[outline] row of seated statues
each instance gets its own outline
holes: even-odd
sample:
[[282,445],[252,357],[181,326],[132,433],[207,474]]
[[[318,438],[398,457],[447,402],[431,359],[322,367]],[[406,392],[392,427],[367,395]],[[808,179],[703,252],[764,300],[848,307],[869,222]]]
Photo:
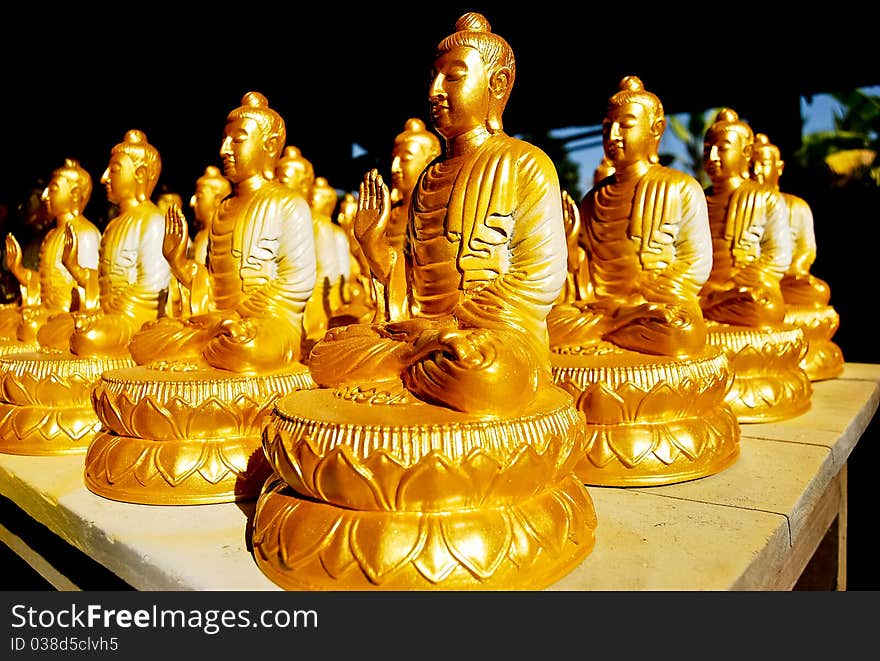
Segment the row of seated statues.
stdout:
[[0,309],[0,452],[19,454],[82,454],[85,486],[96,495],[133,504],[192,505],[257,499],[252,538],[255,562],[270,579],[289,589],[540,589],[582,563],[595,545],[596,515],[587,486],[664,485],[719,473],[739,456],[740,425],[797,416],[810,407],[811,381],[839,375],[844,359],[831,339],[838,322],[827,284],[809,273],[817,249],[808,205],[778,189],[783,165],[778,149],[729,108],[721,110],[705,135],[706,191],[691,175],[659,164],[658,149],[666,124],[662,103],[636,76],[625,76],[609,101],[603,126],[604,168],[580,204],[561,189],[556,167],[542,149],[506,133],[501,119],[517,74],[513,50],[481,14],[471,12],[438,44],[427,93],[433,129],[412,117],[393,143],[390,187],[375,168],[364,175],[357,195],[340,195],[287,138],[286,124],[261,93],[249,91],[227,116],[218,151],[223,168],[207,167],[191,200],[196,232],[192,240],[179,198],[163,209],[152,201],[162,160],[143,132],[131,129],[114,148],[100,181],[119,212],[101,232],[82,215],[91,194],[90,175],[72,158],[54,172],[43,197],[56,224],[44,239],[38,271],[25,269],[15,237],[7,237],[7,263],[21,285],[21,303]]

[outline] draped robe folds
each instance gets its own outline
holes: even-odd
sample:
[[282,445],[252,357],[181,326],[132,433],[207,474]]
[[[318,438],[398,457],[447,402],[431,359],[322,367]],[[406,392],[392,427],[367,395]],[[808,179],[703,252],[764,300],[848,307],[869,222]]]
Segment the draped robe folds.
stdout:
[[180,361],[247,374],[264,373],[282,368],[299,359],[304,308],[315,287],[315,248],[311,214],[305,199],[273,180],[247,196],[237,195],[224,200],[211,224],[206,268],[209,287],[209,312],[183,320],[165,317],[145,325],[132,339],[130,346],[131,355],[138,364],[149,364],[158,361]]
[[593,300],[557,305],[547,319],[553,347],[585,348],[605,340],[626,349],[649,354],[684,356],[698,353],[705,345],[707,331],[699,304],[699,292],[711,269],[711,241],[704,193],[692,176],[654,164],[642,177],[623,177],[619,174],[606,179],[586,196],[581,206],[582,232],[594,295]]
[[164,234],[164,216],[153,202],[144,202],[129,210],[124,211],[110,221],[102,236],[99,250],[98,271],[100,310],[93,312],[78,312],[55,315],[39,330],[37,338],[41,345],[65,349],[80,357],[107,356],[127,356],[129,342],[133,334],[146,322],[157,318],[161,304],[166,294],[171,270],[162,254],[162,245]]
[[793,245],[792,262],[781,282],[782,294],[786,304],[797,305],[827,306],[830,300],[830,288],[826,282],[814,276],[809,272],[817,254],[817,249],[812,212],[807,202],[801,198],[787,193],[782,193],[788,209]]
[[781,193],[754,181],[746,180],[734,189],[706,191],[713,242],[713,265],[712,272],[701,293],[701,303],[705,317],[721,323],[757,327],[783,323],[785,312],[780,283],[792,260],[792,241],[787,208]]
[[[36,340],[39,327],[45,323],[50,316],[70,310],[77,284],[73,277],[62,263],[65,226],[59,225],[49,230],[41,242],[39,262],[40,302],[36,308],[16,307],[0,310],[0,337],[28,341]],[[80,238],[78,245],[77,262],[82,267],[93,269],[98,268],[98,247],[100,240],[100,232],[96,226],[81,216],[68,221],[72,229]],[[92,235],[91,240],[82,240],[87,233]]]
[[414,190],[406,240],[409,319],[387,323],[333,329],[312,350],[309,363],[313,378],[322,386],[352,385],[367,386],[386,380],[401,380],[415,397],[461,411],[496,414],[517,410],[533,399],[540,385],[549,383],[550,373],[546,316],[561,291],[566,277],[566,241],[562,219],[561,195],[556,170],[546,154],[529,144],[498,132],[465,155],[433,162],[422,174]]

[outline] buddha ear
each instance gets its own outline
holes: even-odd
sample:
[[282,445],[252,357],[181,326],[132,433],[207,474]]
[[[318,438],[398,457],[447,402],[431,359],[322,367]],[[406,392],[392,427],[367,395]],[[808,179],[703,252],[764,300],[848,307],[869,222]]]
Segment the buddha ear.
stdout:
[[666,126],[666,121],[664,116],[655,120],[651,128],[652,135],[653,135],[659,140],[662,136],[665,130]]
[[264,147],[266,150],[273,158],[278,156],[280,153],[280,142],[278,134],[272,134],[268,136],[264,142]]
[[742,153],[745,164],[744,171],[740,175],[746,178],[751,178],[750,168],[751,160],[753,149],[751,144],[746,144],[743,149]]
[[493,97],[497,99],[503,99],[509,92],[511,80],[511,69],[507,66],[502,66],[495,69],[490,76],[489,83],[489,90]]
[[145,165],[140,165],[135,168],[134,175],[137,191],[136,195],[138,200],[143,201],[147,199],[146,189],[148,177],[147,168]]
[[780,176],[783,172],[785,163],[785,161],[781,159],[777,161],[777,171]]

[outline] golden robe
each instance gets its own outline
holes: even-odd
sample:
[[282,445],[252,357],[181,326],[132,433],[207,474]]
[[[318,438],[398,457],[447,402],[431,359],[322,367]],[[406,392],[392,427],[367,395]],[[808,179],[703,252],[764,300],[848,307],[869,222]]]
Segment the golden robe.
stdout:
[[272,371],[300,358],[303,310],[315,286],[315,252],[311,216],[307,203],[302,196],[273,180],[248,195],[235,195],[222,202],[211,224],[206,266],[210,312],[184,320],[164,318],[147,325],[133,337],[130,347],[132,357],[139,365],[164,360],[180,360],[246,374]]
[[601,341],[608,341],[623,348],[644,353],[666,355],[690,355],[703,349],[707,332],[699,304],[699,292],[711,271],[711,241],[704,193],[695,179],[674,169],[653,165],[641,177],[619,174],[605,179],[586,195],[581,206],[582,237],[595,300],[555,306],[548,319],[552,346],[584,347]]
[[408,295],[411,319],[384,324],[356,325],[333,330],[311,350],[310,369],[317,384],[327,387],[346,384],[367,385],[385,379],[401,378],[408,391],[424,400],[463,411],[493,413],[517,409],[532,399],[541,383],[549,383],[550,369],[546,318],[566,279],[566,240],[562,219],[562,202],[556,170],[548,156],[534,146],[498,132],[464,155],[434,162],[422,173],[413,193],[406,245]]
[[[0,310],[0,337],[29,342],[37,339],[37,331],[52,315],[70,311],[72,303],[76,307],[81,294],[73,277],[62,263],[65,226],[55,226],[48,231],[41,243],[39,261],[40,300],[38,307],[22,306]],[[98,249],[101,234],[96,226],[84,217],[79,216],[68,222],[78,237],[77,263],[84,268],[96,269],[98,265]]]
[[804,199],[788,193],[782,193],[788,209],[793,245],[793,251],[791,264],[781,282],[782,294],[786,304],[824,306],[830,302],[830,288],[828,284],[810,273],[810,269],[816,258],[817,250],[812,211]]
[[109,222],[101,238],[98,263],[98,278],[100,293],[100,311],[55,315],[39,330],[38,339],[41,345],[68,349],[77,356],[128,356],[128,340],[146,322],[157,318],[166,295],[171,270],[162,253],[165,221],[161,212],[154,203],[147,201],[118,215]]
[[701,293],[701,302],[705,318],[724,323],[754,327],[782,323],[785,311],[779,283],[792,261],[792,243],[787,208],[781,193],[749,179],[737,187],[727,190],[708,189],[707,199],[713,246],[713,265],[711,274]]

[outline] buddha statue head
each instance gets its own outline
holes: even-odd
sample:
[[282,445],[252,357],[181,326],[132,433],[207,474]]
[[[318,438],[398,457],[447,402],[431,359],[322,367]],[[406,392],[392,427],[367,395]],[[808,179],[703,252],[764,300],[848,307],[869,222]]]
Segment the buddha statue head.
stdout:
[[337,223],[351,235],[353,230],[352,226],[357,209],[358,201],[354,194],[350,192],[345,192],[339,203],[339,208],[337,216]]
[[68,215],[72,216],[82,214],[92,194],[92,179],[90,175],[80,164],[77,160],[67,158],[63,165],[55,170],[47,186],[42,193],[42,199],[46,207],[49,217],[56,218]]
[[776,189],[779,185],[779,181],[784,165],[779,148],[770,142],[768,136],[762,132],[755,135],[750,165],[752,178]]
[[164,191],[158,197],[156,203],[157,206],[163,214],[172,206],[176,206],[182,209],[183,205],[182,197],[179,193],[170,191]]
[[197,179],[194,193],[190,200],[190,206],[194,211],[196,228],[200,229],[206,227],[214,211],[222,200],[231,195],[231,185],[228,179],[223,175],[218,167],[210,165],[205,168],[204,174]]
[[108,200],[113,204],[124,206],[132,203],[137,204],[149,200],[159,179],[162,164],[160,156],[156,148],[150,144],[142,131],[134,129],[126,133],[123,141],[112,148],[109,164],[99,181],[106,186]]
[[311,190],[315,183],[315,175],[312,163],[302,155],[301,151],[296,146],[287,146],[284,151],[276,166],[275,175],[279,182],[301,194],[305,200],[309,200],[311,196]]
[[615,168],[612,162],[607,156],[604,156],[600,162],[596,167],[593,174],[593,186],[597,185],[606,178],[614,174]]
[[330,218],[335,210],[338,199],[338,194],[335,188],[331,187],[325,177],[316,177],[314,182],[309,203],[314,214],[321,215]]
[[242,96],[241,105],[228,113],[220,154],[223,164],[225,175],[234,186],[250,180],[270,180],[274,178],[276,163],[286,142],[286,130],[283,118],[273,109],[269,107],[267,98],[258,92],[251,91]]
[[605,118],[603,122],[603,145],[606,158],[615,171],[621,171],[638,163],[655,164],[659,162],[659,144],[666,126],[663,107],[658,97],[645,89],[641,80],[636,76],[629,75],[620,80],[618,91],[610,97]]
[[480,13],[470,12],[457,19],[455,32],[444,38],[437,47],[433,78],[429,93],[434,128],[448,141],[482,126],[492,134],[502,130],[502,115],[512,89],[515,77],[515,63],[513,51],[505,40],[492,32],[489,22]]
[[392,204],[399,204],[409,199],[411,192],[424,168],[435,158],[441,154],[442,150],[439,140],[435,134],[427,129],[424,122],[417,118],[409,118],[405,124],[403,131],[396,136],[393,147],[391,168],[392,186],[390,191]]
[[738,114],[730,108],[722,108],[717,114],[714,121],[707,130],[704,139],[704,152],[705,170],[715,186],[722,182],[749,178],[749,165],[753,147],[754,135],[750,126],[739,118]]

